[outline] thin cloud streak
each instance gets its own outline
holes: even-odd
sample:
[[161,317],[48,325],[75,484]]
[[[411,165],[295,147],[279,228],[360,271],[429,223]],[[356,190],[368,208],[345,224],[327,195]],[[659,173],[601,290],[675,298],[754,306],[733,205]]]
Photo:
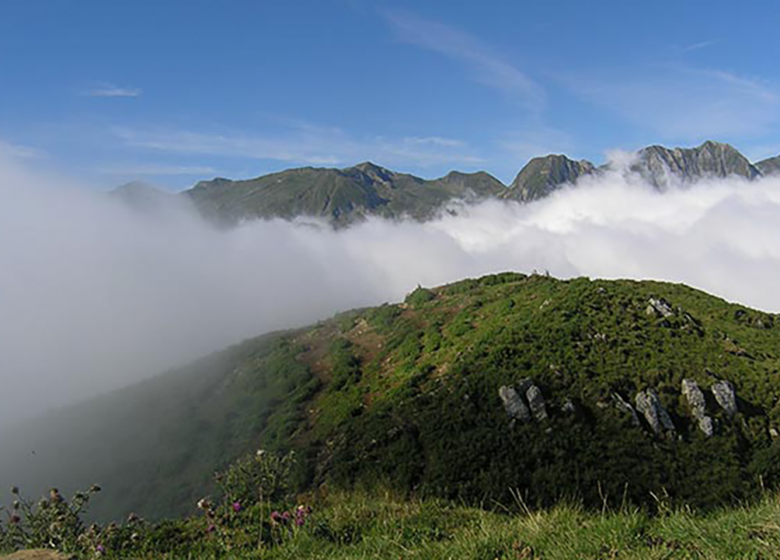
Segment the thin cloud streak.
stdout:
[[704,69],[679,65],[668,65],[660,67],[646,68],[644,72],[634,77],[595,79],[590,76],[571,76],[564,80],[568,87],[582,97],[668,140],[679,142],[696,142],[713,138],[728,138],[733,139],[758,137],[772,131],[780,119],[780,89],[774,85],[719,69]]
[[708,41],[704,41],[691,44],[686,46],[681,49],[682,52],[689,52],[703,49],[715,45],[719,41],[709,40]]
[[518,100],[529,110],[536,113],[541,112],[546,104],[546,94],[544,88],[526,74],[496,54],[471,35],[453,27],[439,22],[430,21],[406,12],[388,11],[381,13],[398,34],[400,40],[443,55],[455,60],[467,66],[475,80],[484,85],[510,95]]
[[104,98],[136,98],[142,96],[142,91],[140,88],[120,87],[113,84],[105,84],[97,88],[91,90],[86,93],[87,97]]

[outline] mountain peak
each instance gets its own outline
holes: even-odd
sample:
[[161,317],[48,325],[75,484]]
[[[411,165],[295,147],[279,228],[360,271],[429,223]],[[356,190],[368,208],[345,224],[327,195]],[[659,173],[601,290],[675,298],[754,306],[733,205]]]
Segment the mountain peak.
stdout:
[[531,201],[540,199],[547,196],[562,185],[568,183],[573,183],[581,176],[595,172],[595,166],[590,162],[585,160],[575,161],[562,154],[549,154],[549,155],[532,158],[520,171],[504,197],[522,201]]
[[656,145],[641,149],[638,153],[639,161],[630,167],[631,171],[637,172],[657,188],[665,190],[674,180],[685,182],[707,177],[724,178],[732,176],[739,176],[750,180],[762,174],[760,170],[751,164],[744,155],[729,144],[707,140],[699,146],[692,148],[668,148]]

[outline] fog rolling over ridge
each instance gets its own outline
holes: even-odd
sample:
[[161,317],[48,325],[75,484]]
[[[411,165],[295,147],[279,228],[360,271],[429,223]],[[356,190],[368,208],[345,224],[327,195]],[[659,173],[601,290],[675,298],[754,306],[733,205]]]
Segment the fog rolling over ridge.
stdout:
[[336,232],[324,224],[276,220],[248,222],[234,229],[216,229],[190,208],[176,203],[152,213],[139,212],[100,192],[66,185],[66,180],[38,174],[11,158],[0,160],[0,383],[0,430],[49,408],[122,386],[263,331],[303,325],[344,309],[399,299],[418,284],[437,285],[465,277],[506,270],[547,272],[559,277],[647,278],[683,282],[723,297],[770,311],[780,311],[780,178],[703,180],[661,192],[635,174],[624,173],[629,161],[604,174],[582,177],[577,184],[531,204],[491,200],[424,223],[373,219]]

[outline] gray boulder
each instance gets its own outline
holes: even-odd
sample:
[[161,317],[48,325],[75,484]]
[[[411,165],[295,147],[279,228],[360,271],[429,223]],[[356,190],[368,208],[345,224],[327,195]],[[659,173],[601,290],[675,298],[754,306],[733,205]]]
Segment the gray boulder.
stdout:
[[662,298],[650,298],[648,302],[647,314],[650,315],[656,314],[664,318],[669,318],[675,315],[673,308],[667,301]]
[[635,399],[636,409],[639,413],[643,415],[653,431],[657,435],[664,431],[674,434],[676,430],[669,415],[661,403],[657,393],[654,389],[650,388],[637,394]]
[[686,399],[691,410],[693,416],[697,421],[699,429],[704,433],[707,438],[713,436],[713,423],[711,418],[706,415],[706,401],[703,393],[695,381],[685,378],[682,382],[682,394]]
[[529,409],[523,401],[521,396],[515,388],[511,386],[501,386],[499,389],[499,396],[506,412],[512,419],[516,419],[525,422],[531,419],[531,415]]
[[542,421],[547,420],[548,416],[545,405],[545,402],[540,389],[535,385],[531,384],[531,386],[527,389],[526,394],[531,411],[534,417],[538,421]]
[[561,407],[561,411],[566,414],[571,414],[576,413],[577,410],[575,405],[573,401],[572,400],[567,398],[564,403]]
[[631,417],[631,421],[634,426],[639,426],[640,424],[639,419],[636,412],[634,408],[618,394],[614,392],[613,397],[615,404],[616,408],[620,411],[627,414]]
[[716,401],[728,416],[731,417],[737,412],[736,394],[733,386],[729,381],[724,380],[716,382],[711,388],[711,391]]

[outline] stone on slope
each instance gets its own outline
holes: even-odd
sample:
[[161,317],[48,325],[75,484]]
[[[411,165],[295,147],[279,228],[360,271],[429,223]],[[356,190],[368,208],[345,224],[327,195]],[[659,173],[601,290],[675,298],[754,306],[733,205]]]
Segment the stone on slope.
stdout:
[[657,314],[664,318],[669,318],[674,316],[674,311],[671,305],[663,298],[650,298],[648,302],[647,315]]
[[733,386],[728,380],[722,380],[717,382],[711,387],[711,391],[717,402],[728,416],[732,417],[737,411],[736,394]]
[[657,435],[661,433],[662,430],[673,433],[675,432],[675,428],[669,415],[661,403],[657,393],[654,389],[649,388],[636,395],[635,402],[637,411],[645,418],[653,432]]
[[548,417],[543,396],[540,389],[535,385],[532,384],[526,391],[526,395],[531,410],[535,419],[540,422],[546,420]]
[[521,396],[515,388],[511,386],[501,386],[499,389],[499,396],[506,412],[511,418],[523,421],[528,421],[531,417],[529,410],[525,403],[523,401]]
[[711,418],[706,415],[706,401],[703,393],[695,381],[688,379],[682,380],[682,394],[686,399],[691,410],[693,416],[697,421],[699,429],[704,433],[707,438],[713,436],[713,423]]
[[640,424],[636,411],[633,407],[618,394],[614,392],[613,397],[615,401],[615,405],[618,410],[629,415],[631,418],[631,422],[633,425],[638,427]]

